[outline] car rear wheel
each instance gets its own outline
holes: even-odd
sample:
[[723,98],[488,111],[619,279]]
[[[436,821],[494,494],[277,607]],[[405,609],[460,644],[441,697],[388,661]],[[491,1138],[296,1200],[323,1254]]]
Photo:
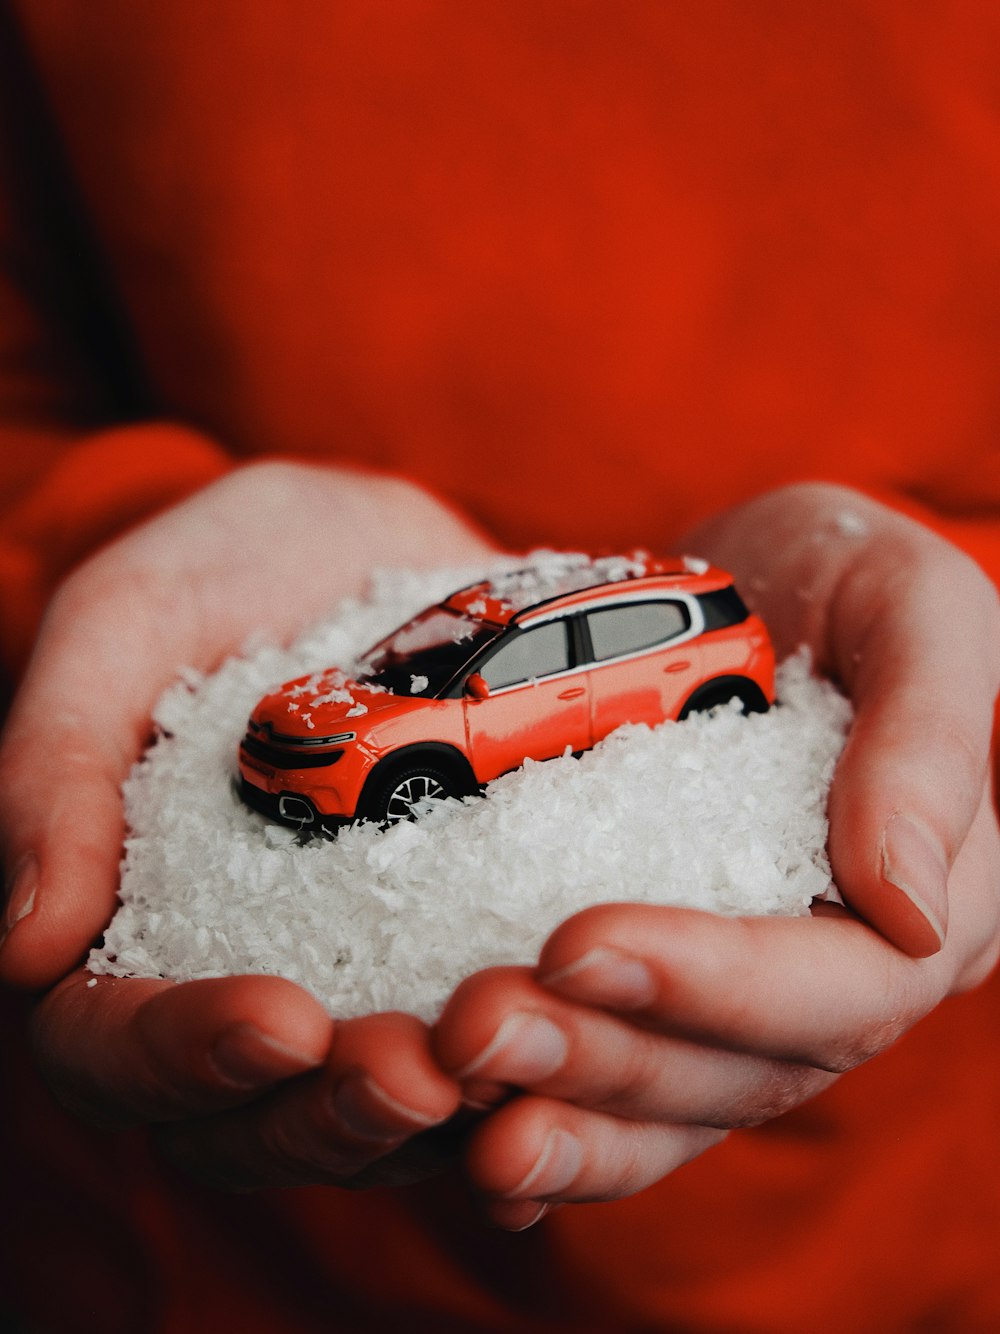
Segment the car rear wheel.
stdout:
[[705,712],[724,704],[735,698],[740,701],[744,713],[767,712],[769,708],[768,700],[758,685],[754,682],[745,678],[731,677],[717,680],[700,687],[686,703],[679,714],[679,722],[695,712]]
[[425,800],[441,800],[459,795],[459,787],[452,776],[436,765],[414,762],[404,768],[397,769],[380,780],[372,793],[369,818],[383,824],[393,824],[402,820],[414,818],[416,805]]

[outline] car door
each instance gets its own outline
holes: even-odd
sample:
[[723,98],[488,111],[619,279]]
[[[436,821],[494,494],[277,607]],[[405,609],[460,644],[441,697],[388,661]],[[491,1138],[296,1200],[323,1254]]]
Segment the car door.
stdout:
[[574,671],[575,656],[568,624],[562,617],[533,627],[511,629],[486,657],[474,664],[491,689],[487,699],[463,698],[469,753],[477,779],[482,783],[520,765],[527,758],[541,760],[560,755],[568,748],[575,752],[591,747],[590,708],[587,672]]
[[666,597],[661,599],[626,602],[585,612],[584,618],[591,652],[590,685],[594,743],[625,723],[646,723],[653,725],[676,715],[701,678],[700,643],[693,633],[691,609],[684,600]]

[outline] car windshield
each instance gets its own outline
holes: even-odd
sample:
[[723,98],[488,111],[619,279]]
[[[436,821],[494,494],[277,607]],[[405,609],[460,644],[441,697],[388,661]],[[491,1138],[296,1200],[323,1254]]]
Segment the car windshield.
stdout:
[[380,686],[399,695],[431,697],[438,695],[465,664],[501,632],[502,628],[439,606],[426,610],[370,650],[362,660],[356,679],[361,683]]

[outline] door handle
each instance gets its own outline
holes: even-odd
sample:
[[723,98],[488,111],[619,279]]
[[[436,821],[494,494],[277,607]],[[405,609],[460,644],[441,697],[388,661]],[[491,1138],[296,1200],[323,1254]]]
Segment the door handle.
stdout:
[[669,673],[683,671],[689,669],[692,665],[689,660],[681,660],[668,663],[663,669],[665,673]]
[[573,687],[558,693],[557,698],[561,700],[569,700],[577,698],[585,694],[585,687]]

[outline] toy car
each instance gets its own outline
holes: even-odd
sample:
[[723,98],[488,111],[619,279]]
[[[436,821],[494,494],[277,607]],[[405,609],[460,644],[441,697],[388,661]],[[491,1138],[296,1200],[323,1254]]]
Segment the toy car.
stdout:
[[746,609],[729,575],[693,558],[663,560],[641,554],[626,557],[546,556],[534,566],[477,583],[428,608],[370,650],[350,676],[335,668],[287,683],[258,702],[239,750],[239,794],[248,805],[274,819],[304,830],[332,832],[350,820],[365,819],[385,824],[410,817],[422,801],[474,793],[491,780],[531,759],[583,752],[624,723],[658,724],[738,698],[746,711],[764,711],[774,700],[774,654],[765,626]]

